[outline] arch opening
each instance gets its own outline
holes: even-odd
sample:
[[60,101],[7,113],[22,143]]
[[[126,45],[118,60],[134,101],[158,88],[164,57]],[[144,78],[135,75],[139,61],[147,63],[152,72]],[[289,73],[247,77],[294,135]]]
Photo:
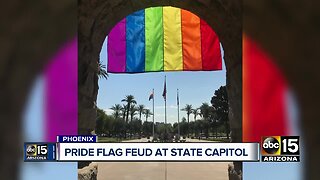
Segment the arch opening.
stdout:
[[[155,2],[151,1],[137,2],[122,1],[116,4],[110,4],[102,2],[97,3],[95,7],[89,6],[87,7],[82,3],[83,9],[79,11],[88,10],[92,13],[82,18],[79,25],[84,27],[79,33],[79,133],[85,134],[90,132],[93,128],[95,123],[89,122],[92,116],[96,117],[95,102],[97,98],[98,84],[97,86],[98,79],[93,72],[97,72],[97,63],[104,39],[115,24],[128,15],[136,11],[150,7],[161,6],[172,6],[188,10],[205,20],[210,26],[214,28],[219,37],[224,48],[226,67],[226,79],[227,89],[230,101],[229,102],[231,112],[229,112],[232,137],[232,142],[241,142],[242,138],[242,125],[241,121],[242,117],[242,60],[242,40],[241,9],[240,4],[234,3],[227,6],[221,2],[211,2],[210,6],[200,1],[193,1],[189,0],[185,1],[172,1],[168,2],[160,1]],[[241,164],[235,164],[235,168],[237,172],[241,172]],[[89,70],[88,66],[93,67],[94,70]],[[237,11],[231,10],[236,7]],[[85,123],[87,126],[80,125]],[[91,22],[87,24],[84,22]]]

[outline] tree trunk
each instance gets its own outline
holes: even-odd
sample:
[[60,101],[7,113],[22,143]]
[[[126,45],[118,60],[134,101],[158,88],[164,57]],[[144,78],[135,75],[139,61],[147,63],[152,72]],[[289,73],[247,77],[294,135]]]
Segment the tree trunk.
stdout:
[[128,102],[127,107],[126,119],[126,123],[128,123],[129,114],[130,108],[130,104]]
[[229,123],[225,123],[227,124],[225,126],[227,139],[229,139],[230,130],[230,126]]
[[189,128],[190,130],[189,123],[189,113],[187,116],[188,125],[187,128],[188,126],[187,131],[187,136],[189,139]]

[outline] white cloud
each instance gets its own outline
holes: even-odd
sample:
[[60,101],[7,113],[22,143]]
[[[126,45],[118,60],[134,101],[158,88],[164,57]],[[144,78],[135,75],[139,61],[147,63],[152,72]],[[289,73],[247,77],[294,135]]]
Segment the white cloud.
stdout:
[[113,110],[109,109],[105,109],[103,110],[107,113],[105,114],[111,115],[113,112]]

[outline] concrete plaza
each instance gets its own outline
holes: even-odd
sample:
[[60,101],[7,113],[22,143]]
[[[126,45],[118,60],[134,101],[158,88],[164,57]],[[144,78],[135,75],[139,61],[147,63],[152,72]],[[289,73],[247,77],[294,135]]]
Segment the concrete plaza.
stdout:
[[[224,162],[216,162],[212,163],[210,162],[198,163],[188,162],[184,163],[178,162],[131,162],[119,162],[115,163],[98,163],[98,180],[228,180],[228,163]],[[145,138],[140,139],[125,141],[126,142],[145,142],[149,141]],[[194,139],[187,139],[187,142],[207,142],[209,141]]]
[[228,163],[223,162],[207,163],[189,163],[191,162],[183,163],[172,163],[174,162],[166,163],[156,163],[146,162],[140,163],[98,163],[98,180],[228,180],[228,175],[227,171],[228,167]]

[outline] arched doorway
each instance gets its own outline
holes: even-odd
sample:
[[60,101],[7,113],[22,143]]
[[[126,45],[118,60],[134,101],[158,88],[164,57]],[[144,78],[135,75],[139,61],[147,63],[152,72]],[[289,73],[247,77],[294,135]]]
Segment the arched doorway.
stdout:
[[[93,130],[95,126],[95,119],[96,113],[95,104],[97,97],[98,88],[96,72],[97,72],[97,64],[102,45],[105,38],[115,24],[128,15],[138,10],[156,6],[172,6],[188,10],[197,15],[208,23],[217,33],[224,48],[225,61],[227,72],[227,88],[229,99],[229,112],[230,124],[232,133],[231,137],[233,142],[242,142],[242,31],[241,2],[230,2],[194,1],[189,0],[187,1],[141,1],[137,2],[133,1],[124,0],[117,2],[80,2],[79,7],[79,27],[78,31],[79,43],[79,56],[78,103],[79,121],[78,126],[79,134],[86,134]],[[241,163],[235,163],[235,169],[239,174],[242,168]]]

